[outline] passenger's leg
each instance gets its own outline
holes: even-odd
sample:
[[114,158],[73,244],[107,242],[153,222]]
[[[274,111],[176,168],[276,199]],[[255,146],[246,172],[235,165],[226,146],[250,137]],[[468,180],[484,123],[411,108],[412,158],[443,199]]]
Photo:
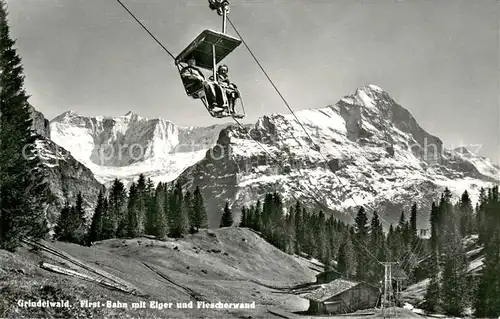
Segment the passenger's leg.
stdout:
[[204,82],[203,85],[204,85],[204,89],[205,95],[207,99],[208,105],[211,109],[216,101],[216,98],[213,86],[212,84],[208,82]]
[[223,108],[225,103],[224,98],[224,91],[221,87],[220,85],[214,83],[214,89],[215,87],[217,105],[218,106],[222,108]]
[[230,113],[234,113],[235,102],[234,95],[234,91],[230,90],[226,90],[226,96],[228,101],[229,111]]

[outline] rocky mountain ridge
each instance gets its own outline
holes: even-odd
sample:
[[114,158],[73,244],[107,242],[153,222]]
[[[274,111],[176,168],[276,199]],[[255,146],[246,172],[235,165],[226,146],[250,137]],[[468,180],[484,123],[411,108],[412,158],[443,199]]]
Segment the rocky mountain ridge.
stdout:
[[287,205],[298,199],[314,207],[333,214],[349,222],[359,206],[363,205],[370,210],[378,210],[385,228],[398,220],[402,210],[407,209],[414,202],[419,203],[422,213],[418,227],[427,228],[429,205],[446,186],[457,196],[467,189],[476,198],[480,188],[500,181],[500,170],[489,160],[474,154],[465,148],[450,150],[444,148],[441,140],[425,131],[410,113],[390,97],[388,93],[373,84],[358,89],[335,104],[321,109],[312,109],[295,112],[297,116],[311,137],[312,141],[292,115],[275,114],[262,117],[248,130],[253,139],[249,138],[247,132],[236,126],[230,126],[221,132],[217,148],[209,150],[204,159],[186,171],[179,177],[187,188],[198,186],[202,188],[210,211],[214,212],[210,225],[217,226],[223,204],[228,200],[238,214],[241,206],[253,203],[266,192],[277,191],[284,194]]
[[266,192],[277,191],[283,194],[288,205],[298,199],[313,207],[335,215],[350,222],[358,206],[363,205],[371,211],[377,208],[385,226],[397,221],[402,211],[416,201],[421,207],[420,229],[427,227],[429,205],[446,186],[457,196],[467,189],[473,198],[478,196],[479,189],[500,181],[500,169],[488,159],[477,155],[464,147],[451,150],[444,148],[440,139],[424,130],[410,112],[396,102],[386,91],[375,85],[359,87],[353,94],[344,97],[336,103],[320,109],[309,109],[295,112],[303,128],[291,114],[274,114],[261,117],[257,122],[242,129],[235,124],[184,128],[162,119],[148,119],[131,112],[119,117],[89,117],[68,111],[50,121],[50,136],[54,142],[69,150],[74,158],[92,171],[99,182],[108,185],[116,177],[129,183],[143,173],[155,182],[181,180],[187,189],[200,186],[206,201],[212,227],[217,227],[222,207],[227,200],[238,216],[241,206],[252,204]]

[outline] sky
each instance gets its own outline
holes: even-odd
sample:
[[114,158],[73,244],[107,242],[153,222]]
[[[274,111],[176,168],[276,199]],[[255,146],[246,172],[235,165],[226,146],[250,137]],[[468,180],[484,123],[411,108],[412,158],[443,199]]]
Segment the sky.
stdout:
[[[500,69],[499,38],[500,4],[499,0],[282,0],[231,0],[230,18],[278,88],[294,110],[325,107],[354,92],[358,87],[368,84],[376,84],[388,92],[397,102],[410,111],[425,130],[441,138],[447,147],[480,144],[479,153],[500,164]],[[148,118],[161,117],[181,126],[205,126],[228,121],[209,117],[200,100],[193,100],[186,96],[173,61],[115,0],[7,0],[11,32],[22,59],[26,77],[25,84],[31,104],[50,119],[70,109],[88,116],[119,116],[131,111]],[[221,30],[221,19],[203,0],[122,0],[173,54],[177,55],[204,29]],[[287,108],[242,43],[224,62],[229,66],[230,77],[241,91],[247,112],[245,122],[252,123],[260,116],[273,113],[288,113]],[[234,30],[228,25],[227,33],[236,37]]]

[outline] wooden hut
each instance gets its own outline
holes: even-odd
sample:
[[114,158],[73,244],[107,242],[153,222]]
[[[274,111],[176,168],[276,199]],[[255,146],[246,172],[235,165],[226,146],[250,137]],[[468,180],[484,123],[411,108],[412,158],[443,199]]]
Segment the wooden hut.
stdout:
[[380,289],[364,282],[359,282],[338,278],[329,283],[321,285],[319,288],[303,296],[303,298],[308,299],[310,303],[308,312],[312,314],[337,314],[353,312],[359,310],[367,309],[376,307],[379,296],[381,292]]

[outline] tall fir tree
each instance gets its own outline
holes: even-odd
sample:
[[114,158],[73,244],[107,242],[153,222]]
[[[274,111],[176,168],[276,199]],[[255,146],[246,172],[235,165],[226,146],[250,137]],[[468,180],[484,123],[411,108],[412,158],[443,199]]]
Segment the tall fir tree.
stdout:
[[432,202],[430,215],[431,235],[430,241],[431,245],[431,249],[436,252],[437,252],[438,247],[440,226],[439,223],[439,215],[438,206],[434,203],[436,202]]
[[411,208],[410,222],[411,234],[411,241],[413,242],[417,237],[417,205],[418,204],[414,203]]
[[146,220],[146,216],[148,208],[148,204],[150,196],[151,186],[145,178],[144,174],[140,174],[136,186],[136,194],[135,207],[137,218],[137,234],[141,235],[145,233]]
[[107,208],[107,201],[102,191],[100,191],[98,195],[97,203],[95,208],[90,227],[88,231],[87,240],[87,245],[91,245],[92,242],[98,241],[102,239],[102,235],[103,217],[106,213]]
[[295,213],[295,241],[296,245],[295,249],[297,253],[298,253],[302,252],[302,248],[305,238],[305,232],[304,228],[305,226],[303,222],[303,215],[302,208],[299,201],[297,201],[294,209]]
[[37,137],[32,128],[32,122],[28,97],[24,89],[24,78],[21,60],[14,47],[15,41],[11,39],[7,16],[7,10],[5,1],[1,0],[0,5],[0,249],[14,251],[20,244],[20,240],[25,237],[42,238],[46,236],[48,232],[47,222],[45,214],[48,194],[48,184],[46,183],[42,165],[35,146]]
[[431,260],[429,269],[431,274],[429,274],[430,280],[424,297],[427,310],[433,312],[442,312],[442,294],[440,274],[439,259],[437,255],[437,247],[431,254]]
[[248,210],[246,206],[243,206],[241,210],[241,216],[240,220],[239,227],[247,227],[248,212],[247,214],[247,212]]
[[356,256],[356,252],[349,233],[349,230],[346,231],[343,243],[340,246],[338,254],[338,259],[337,270],[347,278],[354,278],[356,275],[357,263]]
[[326,224],[324,212],[320,211],[314,223],[313,230],[314,228],[315,237],[317,245],[317,251],[315,257],[326,265],[330,263],[330,260],[327,259],[328,257],[329,244],[327,239],[326,228]]
[[357,266],[356,273],[357,279],[362,280],[366,280],[369,275],[369,264],[367,255],[365,250],[368,242],[369,226],[368,222],[368,218],[364,208],[362,206],[358,211],[357,215],[355,218],[355,239],[356,237],[355,245]]
[[190,220],[192,228],[196,231],[203,227],[207,227],[207,214],[205,208],[203,196],[198,185],[193,193],[192,212],[193,215],[192,220]]
[[170,193],[168,215],[168,220],[169,236],[174,238],[178,238],[182,236],[186,231],[187,227],[187,221],[186,211],[183,207],[184,203],[183,204],[184,197],[182,187],[179,181],[175,185],[173,191]]
[[467,278],[467,266],[468,266],[465,254],[462,247],[461,238],[456,236],[448,239],[453,242],[453,248],[450,247],[445,254],[442,277],[442,306],[445,313],[452,316],[463,316],[467,302],[468,293]]
[[440,253],[443,260],[443,269],[441,279],[442,307],[445,313],[449,315],[456,316],[462,315],[466,306],[466,297],[468,296],[467,285],[467,261],[462,242],[462,237],[460,233],[460,217],[458,212],[451,201],[451,192],[446,188],[442,196],[439,209],[441,221]]
[[80,244],[84,243],[86,234],[86,227],[85,212],[83,206],[83,198],[81,193],[77,194],[76,202],[74,206],[70,206],[68,202],[65,203],[65,205],[61,211],[54,230],[54,239],[73,243]]
[[257,202],[255,206],[255,210],[253,214],[252,213],[253,217],[251,221],[252,225],[252,228],[257,231],[261,231],[262,229],[262,206],[260,200],[257,200]]
[[129,193],[127,205],[127,217],[126,232],[126,236],[132,238],[138,236],[139,232],[137,205],[138,195],[136,183],[132,182],[131,186],[129,188]]
[[377,260],[374,260],[373,258],[369,260],[369,267],[368,280],[372,282],[378,283],[383,277],[383,269],[379,263],[378,260],[383,261],[387,261],[387,254],[385,241],[385,237],[380,219],[377,212],[374,212],[371,220],[370,229],[370,245],[371,249],[375,252]]
[[167,226],[165,210],[165,188],[164,184],[160,182],[157,186],[149,201],[147,214],[146,219],[146,233],[160,239],[165,236],[167,231],[166,226]]
[[[157,192],[158,188],[155,189],[152,182],[149,178],[146,185],[146,190],[145,194],[146,200],[145,228],[145,233],[149,235],[156,236],[157,232],[157,228],[159,220],[164,211],[159,212],[158,208],[156,192]],[[161,185],[158,186],[161,187]]]
[[487,202],[486,190],[483,188],[480,189],[478,204],[477,202],[476,207],[476,227],[479,237],[479,242],[483,244],[488,242],[487,237],[487,232],[485,231],[486,227],[486,221],[485,223],[486,218],[485,213]]
[[[295,220],[296,216],[295,209],[292,205],[289,210],[288,214],[286,218],[286,235],[285,233],[286,239],[286,247],[285,251],[290,254],[294,254],[296,245],[295,242],[296,235],[295,232]],[[333,257],[334,256],[330,256],[329,260],[331,261]]]
[[452,235],[450,233],[456,224],[457,221],[454,212],[452,200],[452,196],[451,191],[446,187],[441,197],[439,205],[437,210],[438,214],[437,216],[438,224],[438,252],[443,253],[448,241],[445,239]]
[[[500,202],[497,195],[498,187],[488,193],[492,195],[480,197],[480,203],[478,209],[482,211],[481,228],[484,246],[484,267],[481,272],[478,286],[474,298],[475,317],[481,317],[496,318],[500,316],[500,223]],[[489,239],[486,242],[485,238]]]
[[184,215],[186,216],[187,220],[187,224],[190,232],[195,232],[192,226],[192,221],[190,220],[194,218],[194,209],[193,204],[194,200],[193,196],[190,191],[186,191],[184,195],[183,202]]
[[220,227],[231,227],[233,224],[233,218],[231,210],[229,207],[229,203],[227,202],[226,202],[222,216],[221,215]]
[[462,195],[458,205],[457,209],[459,213],[460,225],[460,235],[463,237],[473,234],[475,228],[474,211],[471,200],[469,194],[466,189]]
[[115,236],[121,238],[127,236],[127,229],[126,231],[128,217],[127,214],[127,195],[126,191],[125,186],[122,181],[116,178],[113,182],[109,194],[109,206],[110,214],[113,219],[113,229],[115,229]]
[[78,242],[75,237],[76,230],[78,226],[74,207],[70,206],[68,202],[66,202],[65,205],[60,212],[56,225],[54,228],[54,239],[60,241],[76,243]]
[[116,236],[117,225],[115,216],[108,199],[106,198],[105,200],[106,206],[103,210],[102,219],[101,238],[99,239],[103,240],[113,238],[117,237]]

